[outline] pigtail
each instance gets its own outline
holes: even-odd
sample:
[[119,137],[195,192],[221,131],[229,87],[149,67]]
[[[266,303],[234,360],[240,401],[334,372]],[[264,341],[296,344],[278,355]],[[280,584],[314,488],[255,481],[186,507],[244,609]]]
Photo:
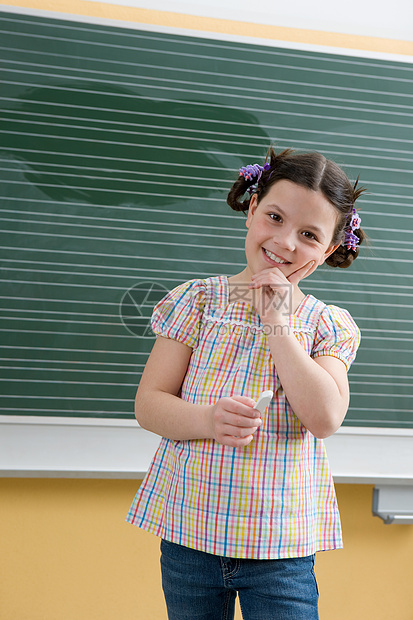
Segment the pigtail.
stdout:
[[[355,228],[351,227],[352,220],[355,209],[354,205],[359,196],[367,190],[364,188],[358,187],[359,178],[358,176],[352,189],[352,198],[351,207],[347,213],[341,235],[342,235],[342,244],[325,260],[326,264],[332,267],[346,268],[350,266],[354,260],[358,257],[360,245],[367,237],[366,235],[361,227]],[[345,231],[351,228],[351,234],[357,238],[356,244],[349,248],[345,243]]]
[[341,245],[325,260],[326,264],[332,267],[346,268],[350,266],[355,258],[357,258],[359,251],[357,246],[356,250],[348,249],[342,245]]
[[346,268],[350,266],[354,260],[358,257],[360,244],[366,239],[366,235],[361,227],[360,229],[354,231],[354,235],[358,237],[358,246],[354,249],[349,249],[342,244],[325,260],[326,264],[332,267]]
[[[227,196],[227,203],[233,210],[247,213],[249,208],[251,198],[253,194],[257,194],[258,198],[262,197],[264,189],[272,176],[279,168],[282,161],[287,158],[293,153],[293,149],[287,149],[277,155],[271,146],[268,151],[264,166],[261,174],[258,180],[254,177],[246,178],[242,172],[246,168],[240,168],[240,175],[233,185]],[[250,194],[247,198],[243,198],[246,193]]]
[[254,180],[246,180],[241,174],[233,185],[227,196],[227,203],[233,210],[237,211],[248,212],[250,202],[252,194],[245,199],[241,201],[240,199],[244,197],[250,187],[254,185]]

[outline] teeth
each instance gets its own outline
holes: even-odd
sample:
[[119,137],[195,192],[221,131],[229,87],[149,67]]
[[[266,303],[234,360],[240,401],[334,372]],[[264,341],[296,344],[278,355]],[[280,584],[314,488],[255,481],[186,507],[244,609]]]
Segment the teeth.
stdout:
[[265,254],[274,261],[281,264],[287,264],[288,261],[285,261],[281,259],[268,250],[264,249]]

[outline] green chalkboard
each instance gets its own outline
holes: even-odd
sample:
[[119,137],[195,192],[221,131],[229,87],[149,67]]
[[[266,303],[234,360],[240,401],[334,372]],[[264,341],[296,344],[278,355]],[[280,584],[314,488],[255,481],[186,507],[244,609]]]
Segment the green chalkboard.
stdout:
[[412,66],[406,63],[183,36],[1,12],[1,59],[2,69],[0,146],[2,237],[1,308],[1,388],[0,413],[11,415],[97,417],[132,417],[135,390],[153,340],[147,328],[152,305],[167,290],[187,279],[240,271],[244,262],[245,217],[230,212],[224,200],[240,166],[264,160],[268,145],[320,151],[344,166],[351,179],[359,178],[370,191],[360,201],[364,226],[371,239],[351,270],[320,269],[307,283],[307,289],[324,301],[348,308],[364,334],[361,349],[351,372],[352,399],[346,425],[413,427],[412,394],[413,291],[412,252],[413,193]]

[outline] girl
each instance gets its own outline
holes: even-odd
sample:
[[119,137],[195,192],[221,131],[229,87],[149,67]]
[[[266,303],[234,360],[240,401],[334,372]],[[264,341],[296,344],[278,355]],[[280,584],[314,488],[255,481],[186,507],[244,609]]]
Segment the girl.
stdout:
[[[312,620],[318,617],[318,591],[314,573],[315,551],[342,547],[339,516],[332,479],[322,440],[338,430],[350,404],[347,371],[354,358],[359,342],[359,330],[347,311],[324,303],[301,291],[298,284],[325,262],[332,267],[347,267],[355,259],[364,236],[354,204],[362,190],[352,186],[341,168],[318,153],[298,154],[288,149],[277,155],[271,149],[269,162],[262,167],[257,164],[243,168],[226,201],[234,210],[247,212],[246,267],[237,275],[192,280],[174,289],[154,309],[151,328],[158,336],[147,363],[136,397],[136,417],[141,426],[164,437],[131,508],[127,520],[161,537],[162,582],[170,620],[217,620],[233,618],[237,591],[245,620],[293,619]],[[254,407],[259,394],[266,389],[275,393],[263,416]]]

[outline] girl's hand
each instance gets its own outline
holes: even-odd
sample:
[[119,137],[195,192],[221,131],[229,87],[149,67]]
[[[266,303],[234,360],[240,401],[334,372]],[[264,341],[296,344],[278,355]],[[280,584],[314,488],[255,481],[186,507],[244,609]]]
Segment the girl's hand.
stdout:
[[297,270],[288,276],[287,280],[295,287],[297,286],[299,282],[309,276],[316,268],[316,264],[314,260],[310,261],[301,268]]
[[251,399],[244,396],[233,396],[231,397],[223,397],[212,407],[210,423],[211,429],[211,437],[221,444],[233,447],[245,447],[251,442],[255,433],[262,423],[259,412],[253,408],[256,403]]
[[299,282],[309,274],[314,265],[314,261],[311,261],[287,277],[283,273],[280,269],[276,267],[267,269],[253,275],[249,287],[254,290],[253,297],[253,302],[256,309],[260,316],[262,323],[267,324],[288,325],[288,314],[293,313],[293,294]]

